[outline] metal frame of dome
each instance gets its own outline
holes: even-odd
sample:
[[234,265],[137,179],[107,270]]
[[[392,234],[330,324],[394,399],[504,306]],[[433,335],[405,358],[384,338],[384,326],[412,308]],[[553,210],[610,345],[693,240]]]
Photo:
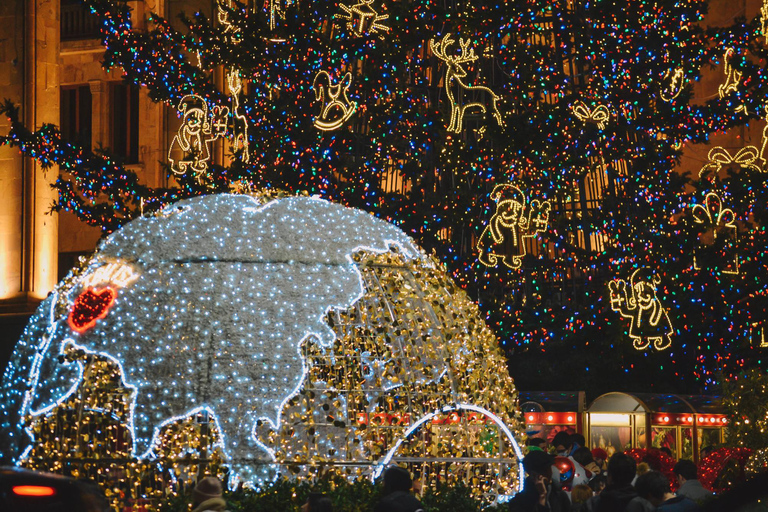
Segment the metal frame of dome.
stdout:
[[[311,201],[316,209],[318,199],[294,199],[285,212],[273,205],[268,209],[238,195],[214,200],[214,207],[203,210],[205,198],[188,199],[132,226],[133,222],[106,239],[95,256],[58,285],[61,292],[36,317],[34,335],[60,323],[75,309],[71,299],[86,292],[95,273],[112,285],[112,276],[100,271],[105,256],[131,262],[138,243],[151,246],[154,260],[142,253],[142,269],[148,276],[154,265],[178,261],[176,245],[195,254],[183,261],[213,261],[198,254],[201,248],[187,240],[187,224],[211,230],[206,214],[228,206],[223,216],[245,222],[243,212],[279,211],[288,226],[311,235],[310,249],[322,251],[324,266],[342,266],[335,261],[326,262],[327,239],[342,234],[334,226],[351,225],[364,241],[344,253],[344,264],[356,268],[362,291],[352,303],[339,303],[312,321],[322,322],[334,339],[315,340],[306,337],[296,344],[302,360],[302,383],[279,404],[277,421],[259,419],[248,427],[249,437],[266,452],[248,449],[236,454],[229,451],[232,436],[205,397],[183,395],[182,414],[157,415],[149,459],[141,460],[142,450],[135,449],[134,414],[135,389],[128,383],[126,366],[111,355],[113,337],[99,335],[100,326],[121,325],[123,311],[94,319],[100,324],[80,337],[94,335],[93,347],[67,343],[65,324],[52,345],[69,347],[64,359],[83,367],[74,393],[55,397],[57,402],[30,420],[37,436],[21,457],[34,466],[80,464],[87,458],[89,468],[102,470],[101,463],[139,474],[152,465],[166,467],[149,471],[157,484],[170,467],[186,480],[214,458],[230,467],[230,475],[245,477],[240,481],[263,482],[278,470],[287,475],[312,478],[331,467],[354,478],[382,466],[382,460],[422,466],[425,482],[433,476],[443,481],[467,477],[484,496],[512,494],[522,486],[521,452],[513,433],[522,434],[515,387],[495,338],[467,294],[455,285],[438,262],[414,247],[414,255],[393,247],[392,240],[408,237],[400,231],[392,235],[381,227],[376,248],[364,243],[372,238],[371,229],[358,229],[364,222],[348,209],[334,217],[314,231],[290,215],[303,210],[295,202]],[[211,398],[227,410],[229,424],[243,417],[235,411],[235,398],[222,393]],[[122,285],[119,295],[124,300],[133,293],[146,295],[143,288]],[[73,411],[90,410],[86,418],[93,430],[82,429]],[[37,345],[29,341],[15,357],[20,361]],[[247,255],[246,262],[271,263],[273,258]],[[98,452],[112,449],[109,439],[116,437],[118,454]],[[223,337],[227,348],[249,345]],[[227,235],[216,229],[214,250]],[[252,300],[243,317],[259,313]],[[189,337],[181,349],[194,348],[197,338]],[[14,367],[22,381],[27,367],[20,364]],[[281,264],[292,263],[270,246]],[[153,385],[177,394],[178,386]],[[246,360],[251,352],[239,352],[235,361]],[[260,250],[241,241],[231,246]],[[150,242],[159,236],[166,243],[161,247]],[[146,315],[141,318],[156,324],[156,316]],[[173,297],[173,288],[166,282],[167,296]],[[269,234],[274,224],[262,222]],[[217,309],[202,309],[205,313],[222,313]],[[69,450],[75,443],[83,453]],[[240,259],[223,257],[226,264]],[[201,218],[192,216],[201,207]],[[327,220],[319,214],[312,221]],[[168,352],[172,359],[180,350]],[[112,412],[103,418],[102,409]]]

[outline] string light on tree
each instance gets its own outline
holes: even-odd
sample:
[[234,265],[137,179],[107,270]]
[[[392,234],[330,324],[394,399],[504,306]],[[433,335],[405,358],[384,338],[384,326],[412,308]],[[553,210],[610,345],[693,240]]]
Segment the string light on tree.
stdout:
[[756,172],[762,171],[759,162],[760,154],[758,149],[754,146],[747,146],[739,150],[734,156],[729,151],[722,147],[718,146],[712,148],[708,153],[707,157],[709,161],[699,170],[699,177],[712,179],[716,178],[723,167],[731,164],[735,164],[744,169],[749,169]]
[[347,26],[349,30],[360,36],[368,33],[373,34],[381,32],[387,33],[390,29],[381,23],[389,18],[389,14],[379,14],[372,6],[374,0],[363,0],[353,5],[340,4],[341,9],[347,14],[339,16],[347,21]]
[[231,10],[236,8],[236,4],[231,0],[220,0],[217,4],[217,18],[220,24],[224,26],[223,34],[229,34],[231,43],[237,45],[241,42],[241,37],[240,30],[231,23],[230,16]]
[[248,121],[247,117],[241,110],[240,101],[240,97],[243,87],[240,70],[233,68],[227,74],[227,79],[228,89],[231,97],[233,125],[232,135],[233,143],[232,148],[234,152],[240,152],[241,158],[244,163],[250,162],[248,127]]
[[[724,63],[724,70],[725,80],[718,88],[719,97],[722,99],[729,94],[738,92],[738,88],[742,79],[742,72],[734,68],[731,62],[735,54],[735,49],[731,47],[726,49],[723,59]],[[742,104],[735,108],[735,112],[742,112],[746,113],[746,107]]]
[[295,2],[291,0],[268,0],[267,4],[269,12],[269,25],[271,30],[274,30],[277,26],[279,20],[284,20],[286,15],[286,8]]
[[663,101],[670,102],[677,98],[683,89],[684,81],[685,77],[683,68],[674,68],[676,69],[671,69],[666,72],[662,79],[662,86],[660,91],[660,95]]
[[764,0],[760,10],[760,15],[761,33],[765,39],[766,44],[768,44],[768,0]]
[[[693,145],[760,119],[765,104],[767,51],[757,11],[753,19],[705,29],[705,1],[629,0],[621,4],[594,2],[542,4],[523,2],[424,4],[407,8],[381,0],[370,4],[391,31],[359,36],[344,26],[350,21],[338,3],[277,1],[228,9],[221,26],[201,15],[173,21],[155,17],[135,28],[125,1],[88,0],[107,47],[104,64],[171,108],[191,92],[213,105],[235,107],[226,72],[240,69],[239,115],[247,117],[249,162],[216,152],[199,180],[191,170],[163,187],[148,186],[141,173],[111,157],[64,140],[54,126],[26,129],[12,106],[1,109],[11,118],[11,130],[0,141],[45,164],[57,164],[59,206],[107,235],[141,214],[151,215],[178,200],[231,189],[245,194],[269,185],[334,198],[396,222],[436,254],[462,288],[478,299],[484,316],[513,357],[508,364],[518,381],[536,385],[535,358],[568,352],[570,366],[589,367],[590,382],[612,382],[618,373],[629,382],[644,382],[662,357],[651,354],[616,361],[610,357],[626,337],[605,312],[605,285],[620,264],[658,268],[665,287],[663,301],[675,329],[675,352],[653,382],[662,390],[679,385],[691,392],[719,385],[719,372],[730,376],[746,366],[766,366],[759,347],[749,339],[751,326],[760,320],[762,307],[734,308],[734,303],[764,288],[768,234],[763,226],[768,189],[765,157],[729,147],[728,159],[716,155],[717,188],[707,180],[691,180],[676,173],[677,142]],[[479,264],[475,237],[492,214],[487,198],[498,183],[512,183],[527,194],[535,192],[553,203],[546,235],[524,238],[528,260],[516,271]],[[678,223],[680,210],[711,190],[727,192],[728,205],[746,220],[739,228],[739,275],[723,277],[713,268],[691,272],[694,223]],[[664,75],[683,67],[685,83],[702,81],[702,70],[719,69],[725,49],[733,47],[733,68],[744,74],[735,94],[701,102],[683,91],[669,104],[662,100],[678,91],[659,82]],[[352,84],[346,94],[358,104],[353,117],[332,131],[319,133],[310,119],[334,123],[352,111],[341,90],[327,120],[317,115],[331,99],[313,105],[315,91],[309,91],[319,70],[327,70],[321,97],[350,71]],[[482,41],[481,59],[462,63],[449,76],[447,63],[430,54],[430,41],[453,59],[466,58],[474,42]],[[562,357],[545,369],[554,378],[561,374]],[[581,121],[572,111],[577,98],[586,105]],[[463,38],[445,48],[444,33]],[[748,114],[734,114],[734,104],[749,106]],[[514,162],[527,162],[525,172],[514,169]],[[237,131],[234,111],[226,126]],[[498,100],[485,91],[461,86],[486,86]],[[350,9],[361,0],[343,0]],[[126,295],[119,289],[115,305]],[[463,110],[467,103],[484,104]]]
[[572,110],[573,114],[581,121],[585,123],[593,123],[597,125],[599,129],[604,130],[610,118],[610,113],[608,109],[605,105],[599,105],[593,108],[588,107],[583,101],[579,100],[573,103]]
[[208,169],[211,152],[210,144],[216,139],[225,135],[229,111],[228,107],[216,106],[209,110],[208,104],[202,97],[195,95],[188,95],[183,97],[179,103],[178,110],[182,119],[182,123],[169,148],[168,158],[172,171],[180,176],[191,173],[200,181]]

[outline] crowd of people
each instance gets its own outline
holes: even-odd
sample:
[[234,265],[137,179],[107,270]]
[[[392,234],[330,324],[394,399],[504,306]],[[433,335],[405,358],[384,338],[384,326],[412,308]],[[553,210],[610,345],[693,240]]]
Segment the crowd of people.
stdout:
[[[644,462],[638,463],[630,456],[623,453],[616,453],[609,458],[606,452],[600,448],[589,450],[582,435],[559,432],[551,442],[551,448],[557,456],[549,454],[544,438],[530,438],[527,443],[527,453],[522,461],[526,475],[523,490],[509,501],[509,512],[696,512],[702,510],[701,505],[714,495],[698,482],[696,465],[691,461],[682,459],[675,464],[673,472],[679,486],[676,493],[671,492],[672,485],[666,475]],[[568,473],[560,472],[562,468],[568,468]]]
[[[540,438],[530,438],[527,442],[527,452],[522,461],[526,475],[523,490],[508,501],[509,512],[698,512],[702,504],[714,495],[699,483],[696,465],[691,460],[680,460],[675,464],[673,472],[678,485],[677,492],[673,494],[671,483],[665,474],[643,462],[639,464],[629,455],[617,452],[610,458],[602,448],[588,449],[583,435],[560,432],[552,439],[551,448],[556,456],[549,453],[546,441]],[[383,473],[383,494],[373,512],[423,512],[424,507],[412,491],[414,483],[408,469],[392,465]],[[192,512],[217,512],[226,510],[226,503],[222,498],[222,484],[216,477],[205,477],[198,482],[193,493]],[[311,493],[300,512],[333,512],[332,500],[323,494]]]
[[[411,492],[414,484],[410,473],[407,469],[392,465],[383,472],[383,491],[381,499],[374,509],[374,512],[424,512],[424,507],[417,497]],[[192,498],[192,512],[226,512],[226,503],[222,496],[222,483],[218,478],[209,476],[201,479],[194,488]],[[319,493],[310,493],[308,499],[301,507],[299,512],[333,512],[332,500],[326,495]]]

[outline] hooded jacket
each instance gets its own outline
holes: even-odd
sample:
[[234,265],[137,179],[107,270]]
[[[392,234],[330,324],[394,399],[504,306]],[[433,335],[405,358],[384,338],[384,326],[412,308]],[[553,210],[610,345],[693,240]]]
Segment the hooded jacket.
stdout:
[[204,512],[208,511],[215,512],[219,512],[226,511],[226,501],[221,498],[211,498],[202,502],[196,507],[191,512]]

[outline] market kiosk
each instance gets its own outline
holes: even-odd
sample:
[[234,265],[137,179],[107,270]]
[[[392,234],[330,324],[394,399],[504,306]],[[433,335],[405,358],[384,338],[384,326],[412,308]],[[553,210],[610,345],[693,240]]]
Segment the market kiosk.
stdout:
[[[717,397],[687,396],[667,394],[629,393],[612,392],[600,396],[591,403],[585,414],[586,436],[590,447],[601,447],[610,454],[632,448],[667,448],[673,457],[691,459],[698,463],[702,447],[722,444],[727,422]],[[650,432],[650,446],[647,440]]]
[[585,406],[585,392],[529,392],[519,391],[519,398],[520,406],[526,425],[526,432],[529,437],[540,437],[546,439],[549,445],[557,433],[564,430],[570,433],[583,433],[584,429],[583,417]]

